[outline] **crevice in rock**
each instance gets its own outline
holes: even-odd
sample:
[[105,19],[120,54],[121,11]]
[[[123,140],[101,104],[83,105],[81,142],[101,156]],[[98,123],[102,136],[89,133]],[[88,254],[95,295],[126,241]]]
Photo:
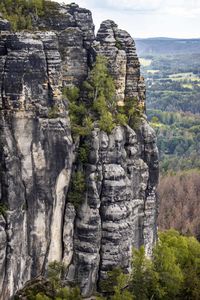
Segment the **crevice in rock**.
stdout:
[[45,48],[44,42],[42,40],[43,47],[43,51],[45,56],[46,68],[46,72],[48,79],[48,104],[51,108],[54,104],[53,95],[53,91],[52,86],[50,81],[49,66],[48,58],[46,49]]
[[5,78],[5,68],[7,61],[7,56],[6,56],[3,67],[2,75],[1,90],[2,107],[2,109],[6,109],[7,107],[6,108],[6,103],[4,95]]
[[101,225],[100,227],[101,233],[100,241],[99,254],[99,263],[98,270],[97,285],[97,289],[100,290],[100,285],[101,275],[100,277],[102,262],[102,226],[103,222],[102,213],[102,204],[101,199],[102,201],[102,196],[103,186],[104,178],[102,178],[101,186],[101,190],[99,195],[100,201],[99,213]]
[[[9,262],[9,239],[8,230],[8,226],[6,218],[4,218],[5,222],[5,227],[6,241],[5,258],[4,276],[3,284],[2,286],[2,290],[0,294],[0,299],[4,300],[6,296],[7,290],[7,282],[8,280],[6,271],[8,270]],[[2,295],[2,299],[1,297]]]

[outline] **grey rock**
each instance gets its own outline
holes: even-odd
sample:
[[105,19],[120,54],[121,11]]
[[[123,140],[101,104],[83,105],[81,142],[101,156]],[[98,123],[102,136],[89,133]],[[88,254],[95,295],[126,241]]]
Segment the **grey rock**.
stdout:
[[87,187],[87,195],[81,208],[80,209],[76,218],[74,236],[74,255],[72,265],[69,269],[69,275],[71,281],[79,282],[84,296],[91,295],[96,288],[97,280],[99,281],[106,278],[107,272],[114,267],[120,266],[126,271],[130,271],[131,255],[132,246],[139,247],[144,243],[147,255],[151,255],[152,247],[156,239],[156,205],[155,184],[150,193],[151,186],[148,163],[152,163],[152,157],[149,158],[149,154],[156,156],[157,150],[154,144],[155,140],[155,135],[148,125],[144,123],[142,128],[146,135],[142,138],[146,146],[145,151],[141,144],[140,135],[136,134],[130,127],[116,127],[109,136],[105,133],[99,131],[94,133],[91,141],[91,145],[97,145],[93,151],[97,152],[94,160],[94,155],[90,156],[86,172],[88,180]]
[[93,49],[94,53],[102,55],[108,58],[110,72],[115,80],[116,86],[116,95],[120,105],[122,105],[126,98],[137,97],[138,101],[144,103],[145,97],[145,87],[143,78],[140,75],[140,64],[137,55],[134,41],[130,35],[126,31],[119,29],[117,25],[111,20],[105,20],[101,25],[99,30],[97,34],[97,39],[98,43],[93,43]]
[[[90,146],[88,162],[84,167],[87,190],[82,196],[82,205],[76,210],[68,200],[68,191],[71,181],[71,175],[77,167],[84,168],[75,163],[77,144],[73,143],[66,99],[62,99],[62,86],[79,85],[87,78],[89,68],[98,53],[107,57],[111,74],[115,80],[117,101],[122,106],[127,97],[137,97],[138,101],[143,103],[145,99],[145,86],[140,74],[140,70],[134,42],[128,33],[119,29],[113,21],[108,20],[103,22],[95,39],[91,12],[85,9],[79,8],[76,4],[66,5],[55,4],[55,10],[35,21],[35,31],[31,33],[25,32],[11,33],[8,22],[0,18],[0,84],[1,88],[0,99],[0,202],[8,206],[5,216],[0,216],[0,299],[7,300],[29,280],[41,274],[45,277],[48,264],[53,261],[63,262],[66,267],[65,281],[79,283],[83,295],[89,298],[99,287],[99,283],[113,267],[120,266],[126,271],[130,271],[132,246],[139,247],[144,244],[147,255],[151,256],[152,248],[157,236],[156,226],[157,212],[156,186],[158,181],[158,153],[155,133],[144,117],[141,125],[136,132],[128,126],[117,126],[109,135],[96,127],[88,139]],[[49,112],[53,104],[59,109],[55,118],[50,118]]]
[[2,18],[1,14],[0,16],[0,31],[10,31],[11,30],[11,26],[8,20]]

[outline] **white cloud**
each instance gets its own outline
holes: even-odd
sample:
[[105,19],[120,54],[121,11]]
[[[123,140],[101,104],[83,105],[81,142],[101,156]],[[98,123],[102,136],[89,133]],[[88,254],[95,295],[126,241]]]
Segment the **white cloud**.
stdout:
[[188,9],[184,7],[170,7],[163,10],[163,13],[174,16],[178,16],[186,18],[194,18],[198,16],[200,16],[200,8],[194,9]]
[[154,10],[159,8],[162,2],[162,0],[113,0],[105,0],[103,1],[96,1],[96,5],[100,7],[110,8],[118,10]]
[[120,28],[124,29],[131,33],[135,37],[159,36],[176,37],[200,37],[200,0],[68,0],[56,0],[61,3],[63,2],[67,4],[75,1],[80,7],[84,7],[92,11],[94,22],[97,29],[98,29],[101,22],[106,19],[113,19],[118,24]]
[[178,16],[188,18],[193,18],[199,16],[200,16],[200,1],[198,0],[179,0],[173,1],[175,0],[167,0],[169,1],[164,0],[161,8],[160,13],[163,13],[174,16]]
[[[91,9],[103,9],[111,11],[126,11],[130,13],[132,12],[139,13],[156,13],[174,15],[188,17],[194,17],[200,15],[200,0],[74,0],[80,7],[85,7]],[[58,2],[63,3],[70,3],[74,1],[72,0],[71,1],[65,0],[57,0]]]

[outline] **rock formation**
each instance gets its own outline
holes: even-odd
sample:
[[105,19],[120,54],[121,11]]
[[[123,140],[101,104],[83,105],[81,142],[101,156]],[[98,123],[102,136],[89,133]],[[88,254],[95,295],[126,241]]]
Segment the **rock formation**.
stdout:
[[[83,203],[77,211],[68,200],[67,195],[74,166],[76,147],[72,138],[67,102],[62,99],[62,86],[79,85],[87,78],[89,67],[97,54],[102,54],[108,58],[110,72],[115,81],[117,102],[122,105],[126,97],[137,97],[138,101],[143,103],[145,99],[145,89],[144,82],[140,75],[140,67],[136,52],[134,41],[127,32],[120,30],[114,22],[108,20],[103,22],[95,38],[91,12],[73,4],[57,6],[57,14],[52,13],[35,21],[35,31],[11,33],[9,22],[0,18],[0,83],[1,87],[0,100],[0,261],[0,283],[1,299],[7,300],[30,279],[44,273],[50,261],[62,261],[66,267],[66,280],[79,283],[83,296],[90,296],[97,288],[99,281],[105,277],[107,272],[116,266],[121,266],[125,271],[130,269],[131,250],[133,246],[138,247],[144,243],[147,255],[151,255],[151,250],[156,238],[156,219],[157,215],[156,186],[158,178],[158,154],[154,132],[145,119],[136,132],[128,126],[117,126],[110,135],[95,128],[89,138],[90,149],[88,162],[85,168],[87,184],[87,191],[83,198]],[[51,118],[49,113],[53,104],[60,110],[58,116]]]

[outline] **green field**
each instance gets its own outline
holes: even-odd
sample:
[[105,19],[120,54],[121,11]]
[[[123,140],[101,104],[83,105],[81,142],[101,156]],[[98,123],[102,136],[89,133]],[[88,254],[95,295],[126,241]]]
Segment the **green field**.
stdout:
[[141,65],[145,67],[150,66],[152,61],[151,59],[140,58],[139,60]]

